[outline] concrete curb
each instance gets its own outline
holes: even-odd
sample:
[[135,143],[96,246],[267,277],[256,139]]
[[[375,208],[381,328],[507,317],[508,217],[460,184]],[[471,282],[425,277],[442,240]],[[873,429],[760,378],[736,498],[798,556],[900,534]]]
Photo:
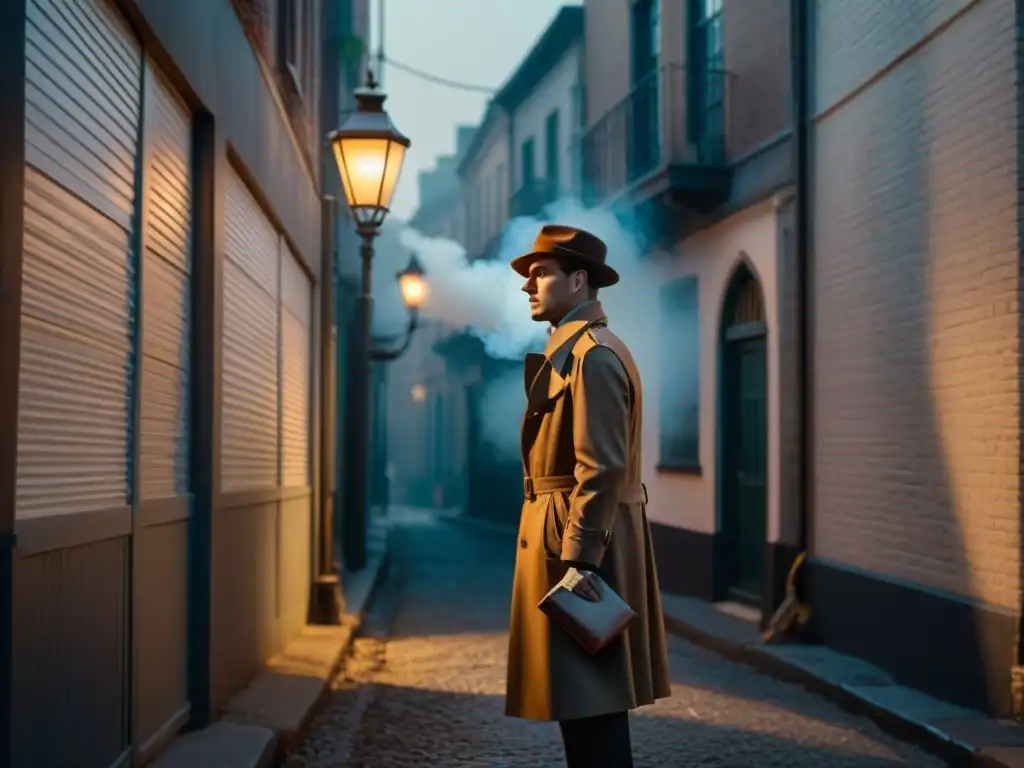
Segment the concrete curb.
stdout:
[[329,694],[331,682],[337,674],[390,566],[389,528],[385,528],[376,535],[366,569],[357,573],[344,573],[346,613],[339,626],[307,626],[276,656],[269,661],[265,669],[227,704],[219,720],[203,730],[182,734],[151,764],[152,768],[269,768],[298,746]]
[[898,685],[885,673],[865,663],[821,646],[807,645],[764,645],[760,640],[757,628],[741,620],[721,614],[711,604],[664,594],[666,627],[670,632],[733,661],[744,664],[777,679],[801,686],[851,712],[869,717],[885,731],[898,739],[917,744],[953,765],[989,768],[1019,768],[1024,765],[1024,729],[1012,722],[989,720],[982,714],[937,701],[919,692]]

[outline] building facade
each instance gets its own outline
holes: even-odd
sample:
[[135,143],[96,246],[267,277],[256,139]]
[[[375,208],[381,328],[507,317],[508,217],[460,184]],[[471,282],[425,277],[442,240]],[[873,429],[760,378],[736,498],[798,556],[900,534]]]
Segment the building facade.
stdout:
[[1011,686],[1021,662],[1021,469],[1020,16],[1014,5],[991,0],[899,3],[871,9],[819,0],[811,5],[808,113],[813,369],[810,548],[813,555],[808,580],[819,635],[828,643],[882,665],[901,681],[946,699],[1005,714],[1012,708]]
[[989,0],[915,1],[878,5],[819,0],[660,0],[636,0],[627,4],[586,2],[587,132],[582,143],[584,182],[590,203],[637,217],[648,236],[649,267],[661,285],[661,300],[645,314],[660,343],[637,354],[645,385],[645,467],[650,515],[664,590],[747,605],[763,624],[779,604],[787,571],[799,551],[809,556],[800,576],[800,595],[813,611],[809,637],[880,666],[902,683],[949,701],[1003,715],[1013,713],[1021,676],[1020,187],[1020,46],[1016,5]]
[[586,2],[586,99],[588,127],[581,144],[584,189],[591,205],[611,208],[631,216],[647,244],[650,271],[657,275],[659,301],[637,304],[631,325],[646,328],[658,341],[636,350],[644,376],[645,422],[644,471],[650,499],[649,512],[665,590],[715,599],[729,598],[770,610],[772,601],[771,550],[785,535],[780,444],[781,265],[793,175],[789,85],[789,16],[787,4],[776,0],[684,2],[680,0],[638,0],[628,3]]
[[583,124],[583,6],[565,6],[557,14],[500,92],[498,99],[511,116],[510,142],[511,196],[508,213],[510,218],[539,215],[546,205],[573,194],[578,190],[581,172],[577,148]]
[[0,518],[3,522],[0,616],[0,764],[20,766],[128,766],[146,763],[185,726],[206,724],[307,621],[318,493],[318,394],[320,385],[318,295],[322,280],[322,141],[322,89],[338,89],[346,76],[333,52],[334,71],[327,70],[320,18],[342,21],[354,38],[357,11],[350,2],[315,0],[294,3],[20,0],[4,4],[0,61],[2,146],[2,333],[5,363],[0,381]]

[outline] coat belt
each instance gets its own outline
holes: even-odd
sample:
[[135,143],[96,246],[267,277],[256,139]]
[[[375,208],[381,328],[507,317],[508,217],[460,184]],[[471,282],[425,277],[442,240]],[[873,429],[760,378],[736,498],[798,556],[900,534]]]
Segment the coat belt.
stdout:
[[[536,496],[560,492],[570,493],[576,488],[576,478],[572,475],[564,475],[562,476],[534,477],[526,476],[523,481],[524,497],[529,501],[536,500]],[[649,503],[645,484],[640,483],[634,485],[626,486],[620,494],[620,503]]]

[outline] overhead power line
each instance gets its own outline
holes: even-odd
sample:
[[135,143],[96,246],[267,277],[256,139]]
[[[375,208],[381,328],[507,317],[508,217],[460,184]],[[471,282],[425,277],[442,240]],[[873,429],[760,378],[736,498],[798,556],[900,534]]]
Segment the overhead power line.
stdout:
[[487,95],[493,95],[497,89],[478,85],[465,83],[434,75],[414,67],[402,63],[388,57],[384,57],[385,64],[418,78],[439,85],[455,89],[480,93]]

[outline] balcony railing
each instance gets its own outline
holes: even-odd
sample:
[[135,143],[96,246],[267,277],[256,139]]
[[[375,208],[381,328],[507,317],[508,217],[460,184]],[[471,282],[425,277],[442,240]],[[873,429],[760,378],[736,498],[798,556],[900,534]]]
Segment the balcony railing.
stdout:
[[524,184],[512,197],[510,201],[510,217],[531,216],[537,216],[548,205],[558,199],[559,190],[556,182],[545,179],[535,179]]
[[728,132],[730,74],[723,70],[667,65],[654,71],[637,83],[631,92],[596,122],[582,137],[583,184],[587,199],[596,205],[627,190],[640,181],[675,164],[697,167],[716,168],[725,166],[725,138]]

